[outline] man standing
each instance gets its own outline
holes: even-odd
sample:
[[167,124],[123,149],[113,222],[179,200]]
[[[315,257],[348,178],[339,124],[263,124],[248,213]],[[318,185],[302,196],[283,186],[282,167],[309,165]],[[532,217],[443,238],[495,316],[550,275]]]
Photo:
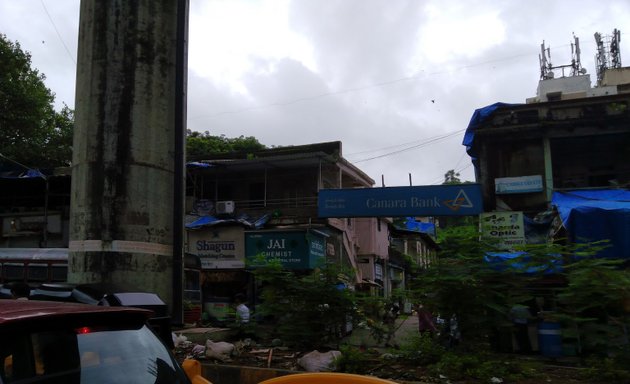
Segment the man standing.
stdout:
[[236,319],[238,323],[244,324],[249,322],[250,318],[250,312],[249,308],[245,305],[246,299],[244,294],[240,293],[235,295],[236,311]]

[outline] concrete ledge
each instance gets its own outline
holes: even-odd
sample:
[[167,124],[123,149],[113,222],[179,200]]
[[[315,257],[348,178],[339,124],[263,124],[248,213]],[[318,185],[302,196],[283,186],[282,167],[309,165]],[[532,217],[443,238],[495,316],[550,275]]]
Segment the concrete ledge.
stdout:
[[241,366],[224,365],[208,363],[202,363],[202,376],[214,384],[256,384],[262,381],[276,377],[292,374],[301,373],[301,371],[281,370],[277,369],[253,367]]

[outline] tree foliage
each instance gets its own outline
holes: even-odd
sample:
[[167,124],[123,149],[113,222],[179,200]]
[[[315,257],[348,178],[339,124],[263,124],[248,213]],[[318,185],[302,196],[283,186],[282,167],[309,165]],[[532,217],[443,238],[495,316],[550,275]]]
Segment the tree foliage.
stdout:
[[251,152],[267,148],[255,138],[251,136],[248,137],[240,136],[236,138],[229,138],[224,135],[216,136],[212,135],[207,131],[202,133],[188,130],[187,134],[186,147],[187,156],[188,160],[202,160],[206,156],[213,154],[218,154],[232,152]]
[[69,165],[71,158],[73,119],[73,112],[66,106],[59,113],[54,110],[54,94],[44,85],[45,75],[31,67],[31,55],[23,50],[18,42],[12,42],[0,33],[0,153],[14,161],[32,167],[44,168]]
[[460,177],[459,179],[460,173],[456,172],[454,171],[456,170],[451,169],[444,174],[444,180],[443,185],[460,184],[462,183]]
[[355,312],[355,300],[353,292],[347,289],[340,289],[338,285],[342,274],[336,266],[327,264],[306,274],[301,274],[283,269],[280,264],[272,261],[262,264],[254,270],[255,279],[261,284],[260,298],[262,303],[257,307],[257,313],[274,324],[274,336],[280,338],[288,345],[307,348],[315,348],[338,343],[344,333],[343,330],[346,324],[353,316]]
[[[444,319],[448,319],[455,314],[462,336],[462,347],[475,348],[481,343],[501,348],[502,332],[509,331],[512,325],[509,315],[510,309],[516,305],[523,305],[532,309],[532,316],[537,317],[538,321],[559,322],[562,326],[563,337],[574,342],[575,352],[579,354],[597,354],[606,355],[623,347],[624,333],[630,324],[630,272],[623,266],[623,261],[597,258],[597,253],[607,246],[606,242],[571,244],[560,242],[521,246],[517,257],[496,263],[487,258],[489,252],[497,251],[495,245],[480,241],[476,226],[452,227],[440,232],[439,243],[441,248],[437,265],[425,270],[421,270],[410,283],[413,300],[423,302]],[[537,298],[543,299],[544,307],[532,307]]]

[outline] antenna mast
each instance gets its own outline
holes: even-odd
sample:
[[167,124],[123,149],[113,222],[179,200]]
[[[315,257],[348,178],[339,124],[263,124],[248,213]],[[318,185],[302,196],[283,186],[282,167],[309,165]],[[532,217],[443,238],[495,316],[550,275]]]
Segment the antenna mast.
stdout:
[[541,53],[539,56],[540,71],[541,75],[541,80],[553,79],[554,75],[551,70],[552,68],[550,50],[549,48],[545,48],[545,44],[544,39],[541,45]]
[[580,55],[579,38],[573,34],[574,39],[574,43],[571,43],[572,56],[571,67],[571,76],[577,76],[586,73],[581,66]]
[[618,29],[614,29],[612,36],[603,36],[597,32],[594,35],[597,47],[597,52],[595,58],[596,63],[597,81],[598,86],[602,85],[605,71],[610,68],[621,68],[620,41],[620,32]]
[[574,35],[573,33],[574,41],[571,45],[572,57],[571,64],[553,66],[551,62],[550,47],[545,48],[545,41],[541,45],[541,53],[539,57],[541,80],[553,79],[555,76],[553,69],[560,69],[562,72],[562,77],[565,77],[565,68],[571,68],[570,72],[570,76],[577,76],[586,74],[586,70],[582,68],[580,56],[581,52],[579,45],[579,38]]

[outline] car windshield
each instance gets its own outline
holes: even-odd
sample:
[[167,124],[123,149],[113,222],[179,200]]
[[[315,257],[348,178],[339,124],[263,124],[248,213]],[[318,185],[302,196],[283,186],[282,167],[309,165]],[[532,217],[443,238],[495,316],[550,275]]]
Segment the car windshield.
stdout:
[[86,327],[72,330],[35,332],[27,334],[13,335],[10,339],[2,342],[3,360],[0,370],[0,383],[88,383],[92,384],[109,383],[149,383],[153,384],[170,383],[190,383],[185,374],[165,347],[145,325],[137,330],[118,330],[91,328]]

